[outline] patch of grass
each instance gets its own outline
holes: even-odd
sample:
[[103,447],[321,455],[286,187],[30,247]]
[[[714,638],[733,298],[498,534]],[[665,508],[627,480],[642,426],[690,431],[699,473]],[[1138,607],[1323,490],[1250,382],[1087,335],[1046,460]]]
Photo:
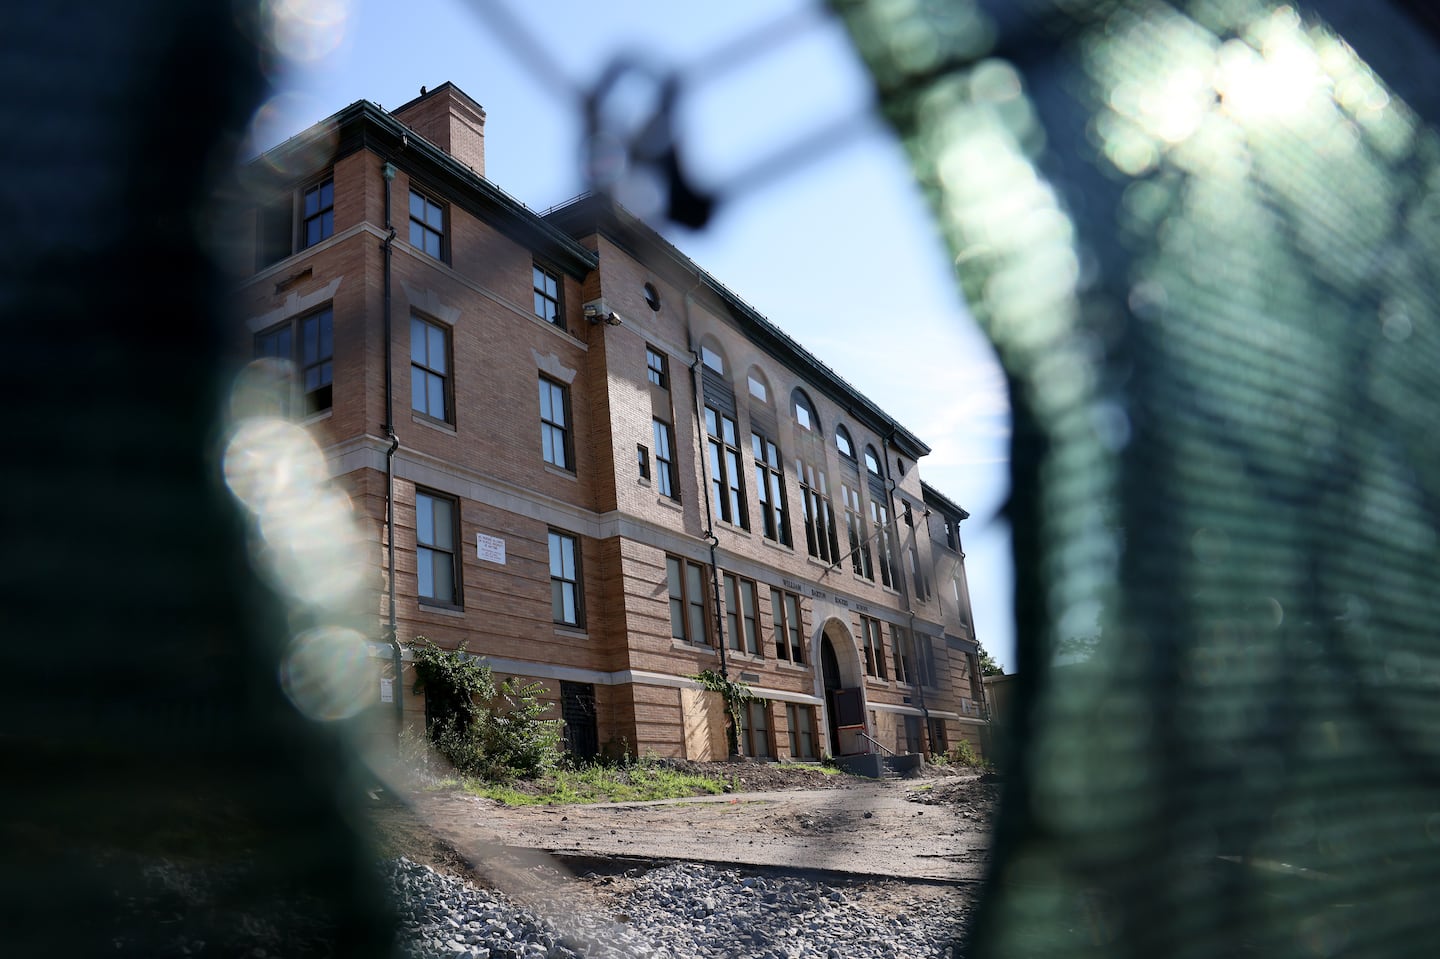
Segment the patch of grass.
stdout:
[[688,774],[641,762],[635,766],[613,767],[594,765],[571,769],[558,769],[540,779],[512,784],[500,784],[471,780],[464,782],[465,791],[510,805],[553,805],[660,800],[725,792],[728,783],[710,777]]

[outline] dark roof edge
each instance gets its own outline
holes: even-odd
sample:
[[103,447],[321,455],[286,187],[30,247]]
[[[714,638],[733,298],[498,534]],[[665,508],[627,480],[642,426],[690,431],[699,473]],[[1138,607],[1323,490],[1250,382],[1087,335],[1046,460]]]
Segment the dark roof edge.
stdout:
[[914,459],[930,454],[931,448],[833,370],[644,222],[618,205],[594,194],[585,193],[545,211],[543,216],[565,226],[572,233],[600,233],[630,252],[632,239],[638,239],[668,259],[685,273],[694,276],[726,305],[743,332],[774,357],[807,373],[819,388],[856,418],[868,420],[877,432],[882,432],[898,450]]
[[944,510],[952,512],[962,520],[970,518],[970,513],[951,500],[937,489],[922,479],[921,483],[923,499],[928,503],[939,507]]
[[581,278],[598,266],[598,255],[580,244],[570,235],[428,140],[372,101],[359,100],[283,142],[252,161],[252,167],[264,164],[267,159],[277,160],[274,166],[286,169],[286,157],[301,158],[332,129],[337,138],[337,147],[330,160],[339,159],[366,147],[377,153],[377,144],[363,137],[363,129],[367,123],[394,145],[392,162],[404,153],[415,153],[456,182],[460,194],[473,193],[475,212],[487,214],[498,221],[493,224],[520,242],[536,244],[556,267]]

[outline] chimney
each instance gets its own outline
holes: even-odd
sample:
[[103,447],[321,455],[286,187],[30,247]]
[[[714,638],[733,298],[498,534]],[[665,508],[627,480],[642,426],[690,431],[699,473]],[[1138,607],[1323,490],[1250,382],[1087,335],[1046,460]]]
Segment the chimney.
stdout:
[[439,87],[422,94],[392,112],[393,116],[461,162],[471,167],[480,175],[484,175],[484,133],[485,111],[480,105],[448,80]]

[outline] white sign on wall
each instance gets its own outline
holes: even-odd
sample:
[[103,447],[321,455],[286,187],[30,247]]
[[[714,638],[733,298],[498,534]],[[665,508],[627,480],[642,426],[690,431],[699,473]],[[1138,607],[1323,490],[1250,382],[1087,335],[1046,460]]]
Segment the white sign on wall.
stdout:
[[380,701],[383,703],[389,703],[393,702],[393,680],[390,678],[380,678]]
[[477,534],[477,557],[481,560],[502,565],[506,565],[506,546],[505,539],[484,534]]

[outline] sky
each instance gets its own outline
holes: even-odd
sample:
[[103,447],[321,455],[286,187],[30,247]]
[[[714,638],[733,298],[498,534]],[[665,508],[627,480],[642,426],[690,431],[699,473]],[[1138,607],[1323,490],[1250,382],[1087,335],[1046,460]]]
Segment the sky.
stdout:
[[[1002,374],[990,346],[961,302],[947,255],[894,137],[873,114],[869,82],[841,27],[814,3],[797,0],[727,0],[725,4],[487,0],[427,0],[407,5],[375,0],[273,0],[276,46],[290,58],[273,98],[256,116],[250,147],[262,151],[361,98],[392,109],[448,79],[486,108],[486,176],[536,212],[583,192],[581,96],[618,57],[640,66],[611,102],[642,107],[654,90],[639,77],[680,75],[676,136],[693,179],[721,196],[715,217],[702,232],[651,221],[678,248],[864,393],[933,449],[920,463],[921,477],[972,514],[962,531],[977,640],[1009,671],[1014,670],[1010,529],[999,514],[1008,491],[1009,406]],[[798,163],[766,163],[801,143]]]

